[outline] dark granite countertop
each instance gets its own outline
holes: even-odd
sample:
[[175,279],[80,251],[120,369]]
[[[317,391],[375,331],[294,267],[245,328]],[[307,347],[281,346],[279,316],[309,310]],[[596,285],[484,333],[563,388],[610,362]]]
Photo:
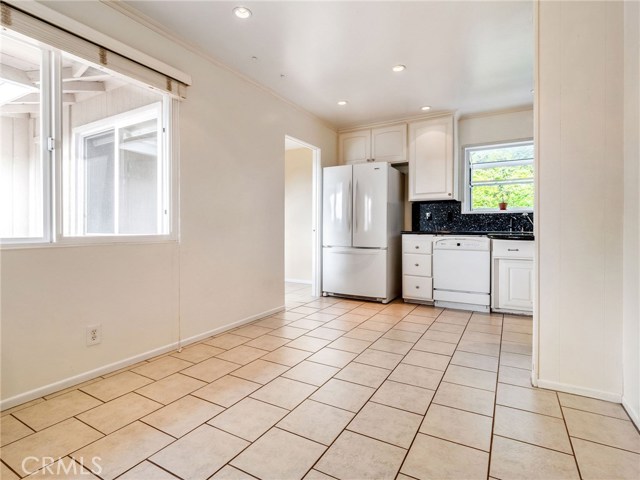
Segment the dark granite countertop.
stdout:
[[438,230],[432,231],[402,231],[402,234],[412,234],[445,235],[477,236],[486,236],[492,239],[517,240],[526,240],[530,241],[535,240],[533,232],[525,232],[493,231],[460,231]]

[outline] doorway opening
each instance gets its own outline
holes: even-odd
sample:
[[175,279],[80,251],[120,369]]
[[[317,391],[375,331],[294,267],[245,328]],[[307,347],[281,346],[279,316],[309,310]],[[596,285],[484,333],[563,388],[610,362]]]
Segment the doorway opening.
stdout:
[[284,264],[285,293],[301,292],[308,296],[320,297],[321,277],[320,219],[321,191],[321,149],[288,135],[285,138],[285,201]]

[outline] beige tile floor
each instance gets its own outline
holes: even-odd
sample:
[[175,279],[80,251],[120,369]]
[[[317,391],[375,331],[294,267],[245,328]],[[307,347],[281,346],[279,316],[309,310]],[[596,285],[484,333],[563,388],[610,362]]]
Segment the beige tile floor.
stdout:
[[1,478],[9,480],[33,474],[33,478],[170,479],[410,479],[535,478],[640,479],[640,437],[621,405],[530,387],[528,366],[531,362],[531,318],[476,314],[394,302],[388,306],[334,298],[313,298],[307,285],[286,284],[286,311],[167,354],[1,413]]

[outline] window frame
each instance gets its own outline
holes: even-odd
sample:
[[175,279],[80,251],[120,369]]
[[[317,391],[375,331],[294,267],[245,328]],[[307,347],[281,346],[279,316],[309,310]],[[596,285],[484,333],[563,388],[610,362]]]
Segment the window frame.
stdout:
[[[466,145],[462,146],[462,156],[464,175],[464,190],[462,206],[462,214],[503,214],[526,213],[534,213],[535,201],[531,208],[511,208],[507,210],[493,209],[472,209],[472,192],[473,186],[471,183],[471,176],[472,168],[470,162],[470,154],[472,151],[496,149],[498,147],[509,147],[525,145],[530,145],[535,148],[534,140],[531,136],[523,139]],[[530,160],[534,168],[534,178],[530,183],[535,185],[535,151],[534,158]],[[530,182],[516,182],[513,183],[528,183]],[[492,183],[487,184],[492,186]]]
[[38,149],[42,166],[42,225],[42,235],[35,237],[0,237],[0,247],[39,246],[53,242],[53,228],[54,224],[52,198],[53,151],[50,147],[53,136],[52,107],[53,90],[52,82],[48,81],[51,75],[52,67],[55,62],[55,52],[49,47],[20,34],[15,34],[11,36],[22,42],[29,44],[41,50],[40,69],[40,77],[39,132],[39,145]]
[[73,128],[70,135],[71,159],[67,167],[74,172],[74,176],[77,180],[73,192],[68,192],[70,200],[68,215],[73,217],[71,211],[75,210],[75,218],[67,220],[74,226],[70,228],[76,234],[67,234],[68,237],[84,237],[155,236],[163,236],[167,233],[143,234],[125,234],[118,232],[119,222],[119,182],[120,156],[116,153],[114,160],[114,226],[117,233],[109,234],[92,234],[87,232],[86,176],[84,152],[84,140],[88,137],[113,130],[115,142],[114,149],[117,153],[120,147],[119,134],[120,130],[134,124],[147,120],[155,120],[158,144],[158,154],[156,159],[158,182],[156,191],[158,206],[156,210],[157,221],[161,231],[166,232],[171,229],[168,221],[169,201],[166,167],[167,156],[164,151],[164,138],[166,134],[164,124],[163,101],[159,101]]
[[[163,230],[168,233],[156,234],[66,235],[64,231],[63,182],[63,148],[70,149],[74,155],[73,132],[69,134],[69,144],[62,145],[65,140],[62,128],[63,105],[62,98],[62,51],[21,34],[13,32],[2,32],[38,46],[42,51],[42,61],[40,73],[41,96],[40,141],[40,151],[42,156],[43,180],[42,200],[43,204],[43,235],[39,237],[17,238],[0,238],[0,249],[43,248],[62,246],[76,246],[102,244],[133,243],[153,243],[174,242],[178,240],[179,179],[178,122],[179,100],[137,80],[109,70],[97,65],[95,67],[114,74],[143,87],[158,91],[163,97],[156,103],[160,104],[161,137],[162,173],[165,185],[163,189],[163,207],[168,210],[163,220]],[[128,111],[114,116],[127,115]]]

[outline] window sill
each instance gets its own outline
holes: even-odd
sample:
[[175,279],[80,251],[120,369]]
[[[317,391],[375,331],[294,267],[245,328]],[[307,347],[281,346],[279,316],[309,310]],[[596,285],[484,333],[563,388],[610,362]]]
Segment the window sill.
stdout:
[[480,214],[521,214],[525,213],[529,214],[529,213],[533,214],[535,210],[529,209],[511,209],[509,210],[488,210],[480,211],[462,210],[461,213],[466,215],[467,214],[473,214],[471,215]]
[[180,242],[176,236],[141,236],[119,237],[69,237],[61,239],[55,242],[12,243],[0,243],[0,250],[44,249],[55,248],[83,247],[96,246],[138,245],[161,244],[176,244]]

